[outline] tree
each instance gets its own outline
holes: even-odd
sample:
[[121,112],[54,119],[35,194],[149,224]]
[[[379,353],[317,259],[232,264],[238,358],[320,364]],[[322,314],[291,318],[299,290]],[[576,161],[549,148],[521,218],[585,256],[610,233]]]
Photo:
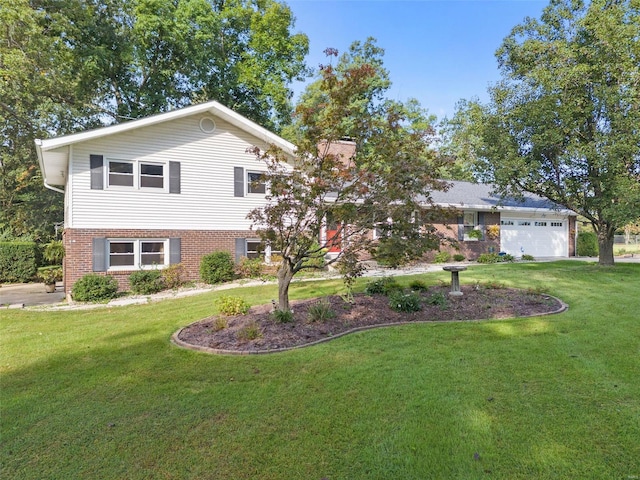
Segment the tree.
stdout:
[[592,224],[598,236],[600,265],[613,265],[613,240],[615,230],[638,216],[640,205],[640,5],[634,0],[594,0],[586,4],[580,0],[552,0],[539,20],[527,19],[513,30],[496,53],[504,79],[489,90],[490,102],[485,105],[470,101],[456,114],[460,124],[451,139],[472,145],[476,172],[483,180],[496,183],[499,193],[515,195],[530,192],[547,198],[586,217]]
[[65,134],[146,116],[197,102],[215,99],[268,128],[275,130],[290,122],[292,92],[290,82],[307,74],[304,58],[309,47],[305,34],[293,33],[294,19],[290,9],[283,3],[273,0],[81,0],[0,0],[0,123],[2,130],[0,149],[0,230],[12,236],[28,234],[37,239],[45,240],[53,235],[53,225],[63,219],[63,197],[44,188],[37,163],[33,139]]
[[[288,289],[292,279],[300,270],[317,267],[316,259],[335,247],[341,249],[329,263],[337,263],[348,281],[360,274],[358,258],[365,251],[376,253],[385,242],[397,242],[407,248],[401,251],[391,251],[395,262],[418,257],[440,245],[440,238],[428,222],[441,211],[435,208],[423,211],[422,207],[431,202],[429,191],[446,187],[434,176],[440,164],[430,146],[434,140],[433,119],[414,101],[403,103],[386,99],[383,95],[389,87],[388,75],[382,64],[382,50],[370,39],[363,44],[355,42],[334,69],[331,65],[321,67],[320,79],[310,87],[296,110],[292,135],[298,148],[295,159],[275,147],[256,152],[258,159],[266,163],[268,172],[264,175],[269,187],[266,206],[251,211],[249,216],[262,239],[280,252],[282,259],[278,272],[279,296],[278,309],[289,311]],[[344,139],[348,139],[355,148],[343,155]],[[335,224],[330,235],[320,236],[328,223]],[[370,232],[376,228],[382,240],[374,240]],[[337,55],[336,50],[328,49],[328,55]]]

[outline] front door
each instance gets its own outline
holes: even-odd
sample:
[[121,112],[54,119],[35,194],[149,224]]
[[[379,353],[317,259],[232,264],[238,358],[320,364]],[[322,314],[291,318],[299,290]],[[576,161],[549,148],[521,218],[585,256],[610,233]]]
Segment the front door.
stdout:
[[341,224],[333,219],[331,214],[327,214],[327,222],[326,233],[327,243],[329,246],[329,253],[337,253],[341,251]]

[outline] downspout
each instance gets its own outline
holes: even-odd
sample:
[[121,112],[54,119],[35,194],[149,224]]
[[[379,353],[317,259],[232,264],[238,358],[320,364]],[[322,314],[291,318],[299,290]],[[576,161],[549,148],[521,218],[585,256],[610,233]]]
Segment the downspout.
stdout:
[[65,191],[63,190],[48,184],[46,178],[41,148],[42,142],[40,139],[35,139],[37,153],[40,169],[42,173],[43,177],[43,183],[46,188],[59,193],[65,194]]

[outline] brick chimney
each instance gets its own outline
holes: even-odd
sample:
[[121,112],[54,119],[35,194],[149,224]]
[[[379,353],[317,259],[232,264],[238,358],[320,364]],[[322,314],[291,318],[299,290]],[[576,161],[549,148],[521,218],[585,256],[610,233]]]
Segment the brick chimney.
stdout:
[[356,145],[355,141],[344,139],[342,140],[334,141],[330,142],[328,146],[326,141],[323,141],[318,144],[318,150],[320,154],[335,155],[346,165],[348,164],[351,159],[355,156],[356,150]]

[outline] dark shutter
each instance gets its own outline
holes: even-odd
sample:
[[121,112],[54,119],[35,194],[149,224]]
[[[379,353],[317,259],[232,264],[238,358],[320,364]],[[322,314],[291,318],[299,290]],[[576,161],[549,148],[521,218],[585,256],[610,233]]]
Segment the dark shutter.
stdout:
[[173,194],[181,194],[181,175],[180,162],[170,161],[169,164],[169,192]]
[[107,242],[106,238],[97,237],[92,239],[92,268],[94,272],[103,272],[107,270],[106,248]]
[[234,197],[244,197],[245,186],[244,171],[243,167],[234,167]]
[[464,238],[464,217],[459,215],[458,220],[458,240],[463,242]]
[[104,182],[103,165],[103,155],[90,155],[91,186],[91,189],[104,189],[103,182]]
[[235,258],[236,262],[240,261],[241,257],[246,256],[246,239],[244,238],[236,238],[235,241]]
[[181,238],[169,238],[169,264],[176,264],[181,262]]

